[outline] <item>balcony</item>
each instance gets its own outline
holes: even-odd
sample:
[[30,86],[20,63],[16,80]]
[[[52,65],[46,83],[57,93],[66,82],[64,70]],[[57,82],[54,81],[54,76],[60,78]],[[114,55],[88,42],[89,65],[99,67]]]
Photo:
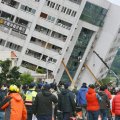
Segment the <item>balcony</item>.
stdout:
[[45,47],[46,43],[46,42],[43,41],[34,37],[32,37],[30,41],[30,43],[32,43],[39,46],[44,47]]
[[54,52],[58,53],[63,49],[55,45],[48,43],[46,48],[49,50],[53,51]]
[[35,30],[42,33],[46,35],[50,35],[51,31],[51,30],[41,26],[37,25],[36,24]]
[[24,40],[26,39],[27,35],[21,33],[16,31],[12,30],[10,34],[16,37],[20,38]]
[[65,21],[58,19],[57,18],[56,25],[57,25],[63,28],[70,30],[72,25],[72,24],[69,23]]
[[51,35],[51,37],[58,39],[64,42],[66,41],[67,37],[67,36],[61,34],[54,31],[53,31]]
[[83,0],[68,0],[72,2],[80,5],[82,1]]
[[25,54],[35,58],[38,59],[40,59],[42,54],[29,49],[27,49]]
[[37,65],[35,65],[26,61],[22,61],[21,66],[31,70],[35,71],[35,70],[37,67]]
[[9,6],[17,9],[19,6],[19,2],[18,2],[14,0],[3,0],[0,2]]

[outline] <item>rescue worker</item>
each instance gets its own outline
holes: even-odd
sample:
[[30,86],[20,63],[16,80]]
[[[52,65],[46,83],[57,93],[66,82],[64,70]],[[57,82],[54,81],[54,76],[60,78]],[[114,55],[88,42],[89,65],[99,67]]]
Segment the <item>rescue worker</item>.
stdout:
[[[103,87],[105,88],[104,92],[105,92],[109,99],[110,101],[112,98],[112,96],[109,90],[108,91],[108,86],[106,85]],[[107,114],[108,120],[113,120],[111,119],[112,117],[111,110],[109,109],[107,109]]]
[[[0,85],[0,102],[2,102],[7,94],[7,91],[5,87],[3,86],[5,85]],[[4,118],[4,110],[0,109],[0,120],[3,120]]]
[[102,120],[107,120],[107,112],[109,108],[110,110],[110,101],[108,97],[104,91],[105,87],[104,89],[104,86],[100,86],[100,90],[98,94],[99,94],[102,99],[102,102],[99,102],[100,106],[100,112]]
[[27,112],[25,107],[24,102],[22,98],[18,92],[19,92],[19,90],[17,86],[16,85],[12,85],[9,87],[9,91],[8,95],[0,105],[0,108],[4,110],[5,110],[5,119],[3,120],[27,120]]
[[33,103],[37,94],[37,92],[35,90],[35,83],[31,82],[33,83],[30,83],[29,88],[26,92],[25,96],[26,98],[25,99],[25,103],[27,110],[27,120],[32,120],[32,114],[33,116],[32,107]]
[[71,84],[69,82],[65,82],[67,83],[64,83],[64,90],[63,88],[61,92],[58,96],[58,108],[63,114],[63,120],[70,120],[70,117],[72,117],[76,115],[76,109],[75,94],[73,92],[68,89],[68,88]]
[[87,95],[86,93],[87,107],[87,119],[90,120],[98,120],[100,106],[99,103],[100,96],[95,92],[95,86],[92,84],[90,84],[88,90]]
[[52,120],[52,116],[54,119],[54,115],[52,115],[53,110],[52,109],[52,103],[56,104],[57,102],[57,97],[50,92],[50,85],[47,83],[44,85],[43,86],[42,92],[39,92],[36,97],[33,105],[33,112],[35,116],[36,114],[37,120]]
[[113,99],[112,104],[112,112],[115,113],[115,120],[120,120],[120,88],[118,88],[117,92],[116,90],[117,93]]
[[86,119],[86,109],[87,103],[86,98],[86,94],[88,90],[87,85],[86,83],[83,83],[77,94],[77,105],[81,107],[82,109],[82,116],[84,120]]

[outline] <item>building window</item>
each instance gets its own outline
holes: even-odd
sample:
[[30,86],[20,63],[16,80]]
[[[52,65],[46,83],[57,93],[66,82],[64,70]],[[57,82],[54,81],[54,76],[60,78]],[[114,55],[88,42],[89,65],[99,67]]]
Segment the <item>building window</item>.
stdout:
[[72,24],[67,22],[60,19],[57,19],[56,24],[57,25],[69,30],[71,29]]
[[13,21],[14,17],[13,15],[3,11],[1,11],[0,16],[1,17],[2,17],[9,21]]
[[0,2],[9,6],[17,9],[19,5],[19,2],[18,2],[14,0],[3,0]]
[[21,18],[17,17],[15,21],[15,23],[19,23],[17,24],[30,28],[31,26],[31,22],[25,20]]
[[62,49],[62,48],[52,44],[48,43],[46,48],[50,50],[52,50],[59,53]]
[[46,42],[41,40],[34,37],[32,37],[30,41],[30,42],[40,46],[45,47],[46,43]]
[[36,24],[35,30],[44,34],[49,35],[50,35],[51,30],[41,26],[37,25]]
[[64,42],[65,42],[67,38],[68,37],[64,35],[57,32],[53,31],[51,35],[51,37],[53,37],[63,41]]
[[56,3],[51,2],[49,6],[52,8],[54,8],[55,4]]
[[71,9],[67,9],[67,10],[66,14],[70,15],[72,10]]
[[50,5],[50,1],[48,1],[47,4],[48,7]]
[[0,45],[3,46],[4,46],[6,41],[2,39],[0,39]]
[[35,65],[26,61],[22,61],[21,66],[34,71],[36,70],[37,65]]
[[52,63],[56,63],[57,61],[57,60],[51,57],[49,57],[48,60],[48,62]]
[[40,59],[42,54],[29,49],[27,49],[25,54],[33,57],[37,59]]
[[75,17],[77,12],[76,11],[72,11],[71,16]]
[[21,5],[20,9],[26,12],[33,13],[31,14],[35,14],[36,10],[24,5]]
[[42,60],[45,62],[47,62],[48,56],[44,55],[43,55],[41,59]]
[[[73,79],[74,77],[74,76],[80,64],[80,59],[79,58],[83,59],[82,58],[83,56],[87,47],[92,36],[94,32],[88,29],[84,28],[83,27],[79,35],[75,45],[72,52],[68,62],[67,65],[67,67]],[[67,80],[69,79],[66,73],[65,71],[61,79],[62,81],[62,79]]]
[[65,13],[67,9],[67,8],[63,6],[61,12]]
[[47,20],[53,22],[55,21],[55,17],[49,16],[48,14]]
[[56,3],[55,9],[58,10],[59,10],[59,9],[61,5],[57,4]]
[[89,2],[87,2],[80,17],[80,19],[92,24],[98,26],[103,26],[104,20],[105,17],[107,13],[107,9],[101,7],[96,5]]
[[6,47],[7,47],[14,50],[21,52],[22,48],[20,45],[15,44],[11,42],[7,42]]
[[46,19],[48,15],[45,13],[41,12],[40,17],[44,18],[45,19]]

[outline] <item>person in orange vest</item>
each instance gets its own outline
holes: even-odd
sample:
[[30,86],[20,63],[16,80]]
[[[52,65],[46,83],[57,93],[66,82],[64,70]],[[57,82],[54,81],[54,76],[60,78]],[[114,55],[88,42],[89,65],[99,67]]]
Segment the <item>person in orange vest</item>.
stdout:
[[101,100],[101,97],[96,93],[94,88],[96,87],[92,84],[90,84],[88,90],[87,94],[86,92],[87,107],[87,119],[90,120],[98,120],[99,112],[100,109],[99,100]]
[[3,120],[26,120],[27,118],[27,112],[25,107],[24,102],[22,98],[18,92],[19,92],[19,88],[15,85],[11,85],[9,88],[9,92],[7,97],[2,101],[4,102],[1,102],[0,107],[1,109],[5,110],[5,119]]

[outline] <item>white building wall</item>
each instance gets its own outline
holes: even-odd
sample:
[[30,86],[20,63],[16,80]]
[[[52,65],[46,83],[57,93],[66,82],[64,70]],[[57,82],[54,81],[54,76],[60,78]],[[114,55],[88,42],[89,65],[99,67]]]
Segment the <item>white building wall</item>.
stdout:
[[[99,37],[94,48],[94,52],[95,50],[103,59],[104,61],[113,43],[113,42],[115,39],[117,35],[120,24],[120,15],[116,13],[120,10],[120,7],[118,6],[112,5],[112,3],[110,7],[104,23],[104,25],[102,29]],[[91,53],[91,55],[88,60],[86,64],[87,64],[97,78],[99,75],[99,71],[100,73],[101,66],[103,66],[103,64],[99,58],[93,53]],[[80,83],[87,82],[88,84],[91,83],[95,82],[94,78],[92,77],[88,71],[88,70],[85,69],[81,74],[79,78],[80,79]]]

